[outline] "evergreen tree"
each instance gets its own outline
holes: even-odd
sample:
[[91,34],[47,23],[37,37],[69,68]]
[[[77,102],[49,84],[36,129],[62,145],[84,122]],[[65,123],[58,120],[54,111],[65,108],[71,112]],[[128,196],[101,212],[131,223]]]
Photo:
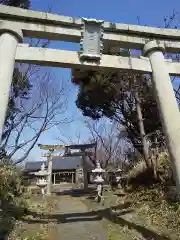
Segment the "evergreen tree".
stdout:
[[30,0],[0,0],[0,4],[1,4],[9,6],[17,7],[25,9],[29,9],[30,8],[30,4],[31,4]]

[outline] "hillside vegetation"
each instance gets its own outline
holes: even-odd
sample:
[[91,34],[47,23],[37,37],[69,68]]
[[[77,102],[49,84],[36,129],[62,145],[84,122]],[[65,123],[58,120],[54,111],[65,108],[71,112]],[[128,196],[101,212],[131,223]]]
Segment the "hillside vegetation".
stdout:
[[154,175],[150,173],[143,161],[141,161],[127,172],[128,184],[125,188],[116,190],[115,192],[109,191],[104,191],[104,200],[101,206],[88,198],[84,199],[86,203],[93,212],[98,210],[104,222],[105,226],[108,230],[109,239],[118,240],[118,239],[125,240],[135,239],[139,240],[143,239],[176,240],[180,239],[180,221],[179,217],[180,211],[180,205],[177,200],[177,196],[174,185],[173,187],[172,172],[170,166],[168,154],[164,152],[158,155],[158,165],[157,170],[158,176],[158,180],[154,178]]

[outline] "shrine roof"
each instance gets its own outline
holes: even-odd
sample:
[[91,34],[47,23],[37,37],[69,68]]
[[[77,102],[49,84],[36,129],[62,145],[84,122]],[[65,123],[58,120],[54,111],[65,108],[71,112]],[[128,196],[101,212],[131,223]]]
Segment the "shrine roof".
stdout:
[[[81,161],[82,161],[80,156],[76,156],[78,157],[53,157],[52,163],[53,162],[52,166],[52,170],[64,170],[77,169],[82,166]],[[46,163],[45,164],[47,168],[47,161],[31,161],[27,162],[26,162],[25,166],[24,171],[36,171],[40,170],[42,163]],[[87,160],[88,169],[90,170],[91,169],[94,167],[93,163],[89,160]]]

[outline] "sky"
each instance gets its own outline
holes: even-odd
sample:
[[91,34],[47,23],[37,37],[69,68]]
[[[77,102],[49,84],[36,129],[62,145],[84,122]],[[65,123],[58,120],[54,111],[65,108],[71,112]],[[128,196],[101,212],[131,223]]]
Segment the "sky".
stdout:
[[[69,0],[32,0],[32,10],[43,11],[47,12],[50,8],[52,13],[68,16],[77,17],[81,17],[94,18],[107,21],[118,23],[132,24],[136,24],[152,26],[163,26],[163,20],[165,16],[169,16],[174,10],[180,13],[180,4],[179,0],[145,0],[113,0],[109,1],[105,0],[75,0],[77,1]],[[78,90],[70,81],[71,75],[71,71],[68,69],[60,69],[54,68],[53,71],[57,79],[59,78],[63,78],[63,81],[67,81],[68,86],[71,90],[70,94],[68,95],[69,105],[67,114],[74,117],[76,119],[69,126],[64,128],[63,135],[71,136],[71,138],[75,140],[77,135],[80,134],[82,140],[86,139],[88,132],[83,123],[84,120],[80,111],[76,107],[75,103],[76,97]],[[59,142],[57,139],[62,137],[60,131],[57,131],[57,128],[43,134],[40,138],[38,142],[45,144],[58,144]],[[52,48],[75,50],[78,49],[78,45],[67,43],[54,42],[50,44]],[[32,151],[29,157],[29,160],[40,160],[42,153],[36,146]]]

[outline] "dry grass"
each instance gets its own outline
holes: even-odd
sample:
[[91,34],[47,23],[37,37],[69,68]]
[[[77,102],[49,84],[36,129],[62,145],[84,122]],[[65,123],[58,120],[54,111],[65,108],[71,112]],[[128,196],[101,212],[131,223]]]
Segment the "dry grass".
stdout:
[[16,222],[16,225],[9,237],[9,240],[16,240],[20,239],[29,240],[54,240],[59,239],[58,234],[57,224],[55,221],[46,219],[43,218],[43,215],[48,214],[55,212],[57,203],[57,199],[53,198],[49,199],[44,199],[40,196],[33,195],[29,200],[28,204],[29,206],[29,210],[30,212],[19,221]]
[[127,178],[130,179],[134,179],[138,177],[138,175],[142,174],[143,173],[147,170],[147,166],[144,160],[142,160],[140,161],[134,165],[132,169],[130,169],[127,175]]
[[140,188],[135,191],[126,193],[126,195],[120,197],[116,196],[109,192],[106,192],[105,195],[104,206],[99,205],[91,200],[86,199],[85,202],[88,206],[90,210],[94,210],[95,211],[100,210],[99,213],[102,216],[105,227],[108,231],[108,239],[119,240],[130,240],[135,239],[140,240],[144,239],[171,240],[176,240],[180,239],[180,222],[179,218],[180,212],[180,203],[171,203],[166,200],[166,195],[163,189],[159,186],[154,186],[150,188]]
[[137,163],[130,169],[129,170],[126,175],[128,184],[135,187],[142,186],[150,186],[158,182],[162,184],[167,184],[167,183],[172,185],[174,181],[173,180],[172,169],[168,154],[167,152],[161,152],[157,157],[152,159],[152,167],[148,168],[144,160],[142,159]]

